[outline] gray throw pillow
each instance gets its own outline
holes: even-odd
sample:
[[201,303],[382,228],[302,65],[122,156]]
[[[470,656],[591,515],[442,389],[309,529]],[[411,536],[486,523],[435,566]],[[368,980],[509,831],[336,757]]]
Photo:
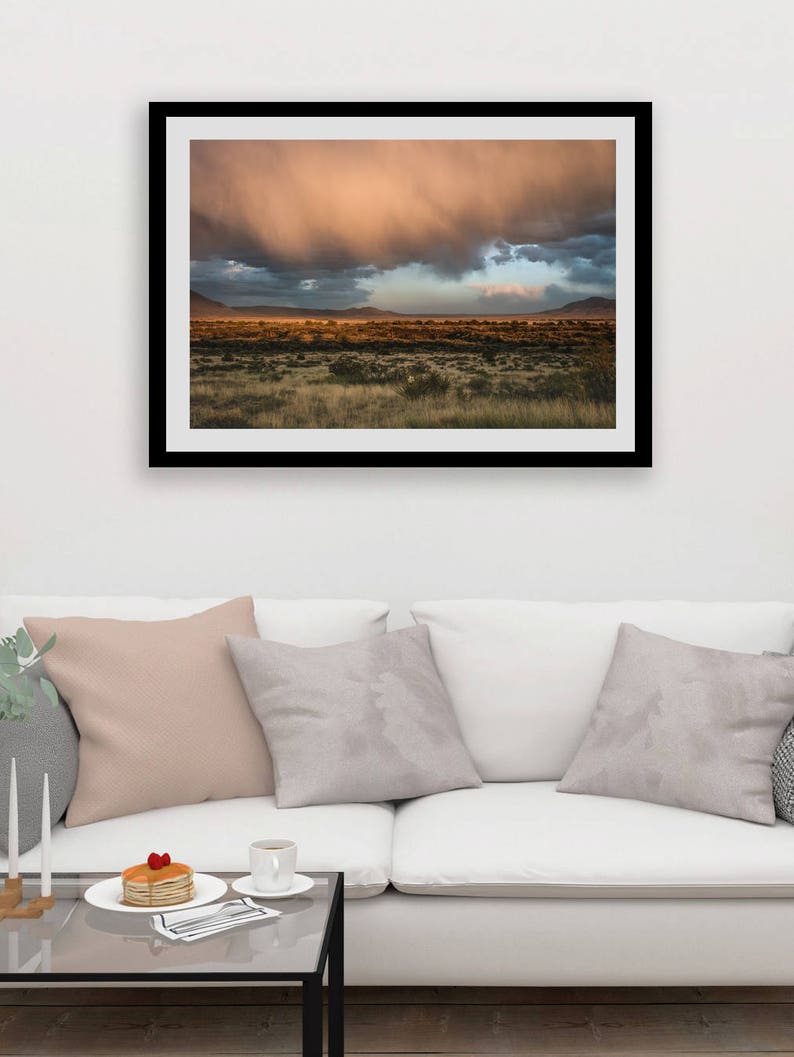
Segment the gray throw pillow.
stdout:
[[614,796],[677,806],[772,825],[775,817],[771,773],[773,755],[785,728],[794,715],[794,659],[733,653],[681,643],[623,623],[620,628],[613,658],[584,740],[557,789],[564,792]]
[[[775,811],[777,816],[790,823],[794,824],[794,719],[786,728],[774,754],[772,768],[772,777]],[[788,656],[784,654],[768,652],[764,656]],[[794,655],[793,648],[790,655]]]
[[41,826],[41,806],[43,775],[47,771],[49,779],[52,825],[58,822],[65,812],[75,788],[78,768],[78,734],[66,703],[59,697],[57,708],[53,707],[40,689],[39,679],[46,674],[40,660],[29,670],[28,675],[35,691],[35,702],[29,716],[23,720],[0,720],[0,850],[7,855],[8,799],[11,759],[16,758],[18,798],[19,850],[22,854],[39,843]]
[[252,709],[261,724],[273,759],[278,808],[330,803],[373,802],[422,796],[455,788],[480,786],[481,782],[461,735],[449,698],[439,676],[430,651],[427,626],[421,625],[370,639],[317,648],[304,648],[246,637],[226,636]]

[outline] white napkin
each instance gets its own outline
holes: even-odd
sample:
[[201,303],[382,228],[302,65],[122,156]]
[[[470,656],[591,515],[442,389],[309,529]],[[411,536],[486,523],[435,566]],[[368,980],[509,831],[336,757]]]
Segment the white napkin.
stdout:
[[168,939],[181,940],[189,942],[200,939],[244,925],[278,916],[282,912],[256,904],[251,898],[245,897],[218,904],[165,913],[159,913],[152,917],[151,922],[154,929]]

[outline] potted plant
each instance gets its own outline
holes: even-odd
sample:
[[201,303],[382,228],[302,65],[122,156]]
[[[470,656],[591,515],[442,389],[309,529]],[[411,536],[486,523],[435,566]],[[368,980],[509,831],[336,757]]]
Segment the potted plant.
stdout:
[[[34,687],[29,677],[25,673],[35,665],[43,655],[54,647],[57,635],[53,634],[40,650],[36,651],[32,641],[24,628],[20,627],[14,636],[0,638],[0,719],[22,720],[29,716],[35,704],[35,696]],[[58,695],[55,686],[45,676],[39,676],[38,681],[43,692],[54,709],[58,704]]]
[[9,782],[12,758],[16,760],[18,792],[18,833],[20,855],[34,847],[40,840],[42,786],[44,772],[49,775],[51,814],[52,824],[58,822],[63,815],[73,794],[78,770],[78,734],[68,708],[51,681],[47,678],[41,658],[56,645],[55,634],[37,651],[25,628],[19,628],[14,635],[0,638],[0,852],[7,852]]

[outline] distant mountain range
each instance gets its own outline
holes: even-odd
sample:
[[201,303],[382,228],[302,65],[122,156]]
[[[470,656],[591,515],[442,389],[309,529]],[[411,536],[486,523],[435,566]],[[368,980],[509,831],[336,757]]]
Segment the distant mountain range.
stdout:
[[260,305],[231,307],[210,299],[191,289],[190,294],[190,318],[261,318],[328,319],[382,319],[403,318],[403,314],[373,307],[338,309],[305,309],[288,306]]
[[616,313],[616,303],[615,299],[600,297],[590,297],[585,299],[567,303],[559,308],[534,313],[530,314],[535,317],[574,318],[615,319]]
[[[331,319],[380,320],[422,318],[467,318],[463,316],[452,314],[416,314],[400,313],[368,306],[343,309],[306,309],[287,306],[260,305],[231,307],[190,290],[190,317],[194,319]],[[615,300],[601,297],[591,297],[586,299],[568,303],[558,308],[533,313],[497,314],[484,313],[485,316],[505,318],[552,318],[615,319]],[[481,318],[481,314],[472,314],[468,318]]]

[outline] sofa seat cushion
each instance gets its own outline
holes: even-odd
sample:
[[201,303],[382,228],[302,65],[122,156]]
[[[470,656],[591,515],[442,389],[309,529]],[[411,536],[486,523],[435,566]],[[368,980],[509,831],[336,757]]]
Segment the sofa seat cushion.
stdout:
[[[125,867],[144,860],[151,851],[165,852],[203,872],[248,871],[248,844],[253,840],[269,837],[294,839],[298,845],[298,871],[344,870],[346,897],[361,898],[380,894],[387,886],[390,874],[393,821],[393,807],[389,804],[328,805],[278,810],[273,796],[204,802],[204,803],[159,809],[67,829],[61,824],[52,829],[52,860],[54,872],[119,872]],[[38,846],[19,858],[22,874],[39,872],[40,858]],[[7,858],[0,858],[0,873],[7,872]]]
[[573,797],[556,792],[555,782],[487,784],[480,788],[445,792],[399,805],[395,817],[392,882],[401,892],[444,895],[499,896],[717,898],[794,896],[794,826],[780,820],[772,827],[666,806],[588,795]]

